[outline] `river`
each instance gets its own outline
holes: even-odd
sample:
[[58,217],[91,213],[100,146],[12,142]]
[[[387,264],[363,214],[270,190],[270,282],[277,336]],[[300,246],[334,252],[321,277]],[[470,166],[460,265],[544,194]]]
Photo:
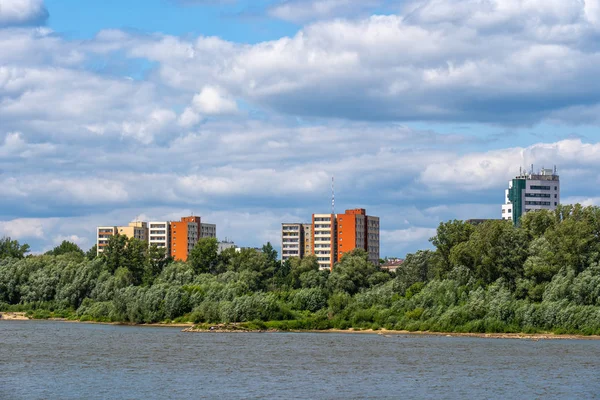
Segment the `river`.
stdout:
[[36,321],[0,322],[0,399],[182,399],[205,398],[241,399],[307,398],[384,399],[425,398],[498,398],[507,399],[528,398],[600,398],[600,340],[527,340],[405,335],[390,336],[362,334],[310,333],[182,333],[179,328],[139,327]]

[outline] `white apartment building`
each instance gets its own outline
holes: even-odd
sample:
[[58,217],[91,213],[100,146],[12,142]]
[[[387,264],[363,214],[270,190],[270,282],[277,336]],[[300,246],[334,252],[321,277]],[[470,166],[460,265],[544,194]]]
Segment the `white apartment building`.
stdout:
[[201,223],[201,238],[210,237],[215,238],[217,237],[216,228],[216,224]]
[[549,169],[542,169],[537,173],[533,173],[533,169],[529,174],[521,174],[509,182],[509,187],[505,192],[505,202],[502,206],[502,219],[507,220],[511,220],[515,225],[519,224],[521,216],[527,212],[541,210],[555,210],[560,203],[560,179],[555,170]]
[[149,246],[155,245],[157,247],[166,249],[166,254],[169,255],[170,253],[170,221],[150,221],[149,224]]
[[299,223],[283,223],[282,228],[281,257],[282,261],[292,258],[302,258],[304,253],[303,224]]
[[314,254],[317,258],[320,269],[327,269],[332,270],[337,256],[336,245],[337,241],[336,228],[336,218],[335,214],[313,214],[312,218],[313,234],[313,242]]

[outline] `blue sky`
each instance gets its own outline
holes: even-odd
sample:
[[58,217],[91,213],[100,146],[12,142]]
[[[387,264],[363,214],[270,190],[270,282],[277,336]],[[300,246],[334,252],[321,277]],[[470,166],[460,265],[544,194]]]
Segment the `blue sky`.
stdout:
[[218,225],[218,235],[249,247],[278,241],[281,222],[308,221],[311,214],[330,210],[330,176],[336,177],[336,209],[363,207],[381,218],[382,256],[401,256],[426,246],[440,220],[499,217],[506,182],[523,166],[559,166],[564,202],[600,203],[598,192],[600,157],[600,93],[596,66],[600,60],[600,0],[469,0],[458,3],[452,0],[120,0],[0,0],[0,233],[31,244],[35,252],[44,251],[67,239],[86,249],[93,245],[96,225],[124,224],[136,218],[157,220],[174,219],[192,213]]

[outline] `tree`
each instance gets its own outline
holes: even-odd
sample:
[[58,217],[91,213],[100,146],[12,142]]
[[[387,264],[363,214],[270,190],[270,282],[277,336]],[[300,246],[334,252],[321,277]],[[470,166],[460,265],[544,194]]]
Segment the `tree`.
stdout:
[[209,237],[207,238],[203,238],[199,240],[190,253],[188,257],[188,263],[190,263],[197,274],[202,273],[214,273],[219,261],[218,252],[218,243],[216,238]]
[[440,262],[438,275],[442,277],[453,268],[450,259],[450,254],[453,247],[468,240],[475,229],[472,225],[463,221],[453,220],[454,221],[443,222],[438,226],[436,236],[435,236],[429,240],[436,248],[436,253]]
[[143,281],[143,277],[147,264],[148,243],[134,238],[129,238],[126,245],[123,266],[130,270],[132,274],[134,283],[139,284]]
[[467,242],[460,243],[453,247],[450,255],[451,265],[456,267],[464,266],[470,269],[476,277],[489,284],[501,277],[505,278],[509,284],[513,284],[517,278],[523,275],[523,265],[528,255],[529,238],[523,229],[514,227],[509,221],[489,221],[478,226]]
[[154,280],[171,261],[172,263],[172,258],[167,256],[165,247],[159,247],[155,245],[151,245],[148,251],[147,258],[147,262],[143,278],[143,283],[146,285],[152,285]]
[[84,253],[78,245],[74,243],[69,241],[63,240],[63,242],[52,250],[46,252],[46,255],[52,255],[56,256],[71,253],[76,253],[84,256]]
[[368,260],[368,254],[365,250],[357,248],[343,255],[341,261],[335,265],[328,279],[328,286],[332,292],[346,292],[352,295],[356,293],[361,289],[370,287],[372,283],[369,278],[380,269]]
[[0,259],[9,258],[15,258],[20,259],[24,258],[25,254],[29,252],[30,246],[27,244],[20,245],[17,240],[13,240],[9,237],[3,237],[0,241]]
[[113,273],[120,267],[124,266],[125,262],[126,255],[127,237],[124,235],[118,235],[111,236],[108,240],[108,242],[103,251],[102,255],[105,260],[106,265],[108,270]]
[[90,248],[86,253],[86,258],[89,260],[94,260],[97,256],[97,244],[96,244]]

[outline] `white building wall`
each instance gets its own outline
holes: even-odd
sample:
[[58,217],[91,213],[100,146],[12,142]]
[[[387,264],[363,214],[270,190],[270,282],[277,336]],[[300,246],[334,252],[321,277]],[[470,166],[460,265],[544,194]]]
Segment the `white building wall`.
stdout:
[[313,214],[314,226],[313,234],[314,240],[313,246],[314,248],[314,253],[317,259],[320,269],[330,269],[335,259],[335,217],[330,214]]
[[282,239],[281,246],[281,257],[282,261],[296,257],[302,259],[304,242],[302,239],[303,235],[303,226],[299,223],[283,223],[281,235]]
[[155,245],[160,248],[165,248],[167,255],[170,254],[170,222],[166,221],[154,221],[148,223],[148,228],[149,246]]

